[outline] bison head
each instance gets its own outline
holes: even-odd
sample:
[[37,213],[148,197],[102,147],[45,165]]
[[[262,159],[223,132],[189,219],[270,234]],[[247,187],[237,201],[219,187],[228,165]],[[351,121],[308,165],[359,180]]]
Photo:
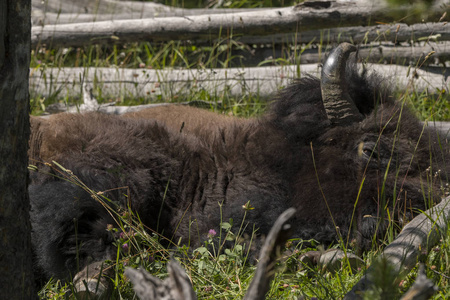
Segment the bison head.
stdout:
[[359,73],[354,61],[348,62],[349,54],[357,49],[345,42],[333,50],[324,64],[321,79],[309,77],[302,79],[281,92],[268,113],[269,120],[278,128],[284,131],[288,139],[303,157],[303,162],[295,175],[291,177],[294,193],[293,204],[297,209],[297,236],[304,238],[313,238],[325,243],[335,241],[337,237],[356,239],[360,247],[366,249],[386,233],[389,226],[398,228],[414,215],[439,200],[443,194],[448,172],[446,168],[445,157],[448,153],[446,142],[435,130],[423,126],[410,111],[404,101],[396,101],[383,78],[365,71]]

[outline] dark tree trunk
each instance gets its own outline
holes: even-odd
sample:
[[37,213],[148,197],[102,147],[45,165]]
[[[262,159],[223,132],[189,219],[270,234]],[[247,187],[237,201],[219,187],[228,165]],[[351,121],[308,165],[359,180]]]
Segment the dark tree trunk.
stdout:
[[29,94],[28,89],[30,54],[31,14],[31,0],[0,0],[0,275],[1,299],[35,299],[34,284],[32,266],[29,209],[30,208],[27,189],[28,177],[27,165],[28,161],[27,155],[29,132]]

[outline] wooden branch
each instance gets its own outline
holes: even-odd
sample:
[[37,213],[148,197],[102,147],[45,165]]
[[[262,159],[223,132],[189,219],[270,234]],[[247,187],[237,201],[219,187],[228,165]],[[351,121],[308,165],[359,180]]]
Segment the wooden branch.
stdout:
[[[416,265],[418,256],[424,251],[429,251],[432,247],[438,243],[441,237],[446,235],[450,218],[450,197],[447,197],[439,204],[416,217],[411,222],[406,225],[394,241],[386,247],[382,254],[378,259],[385,259],[394,273],[401,277],[412,269]],[[367,290],[373,283],[371,278],[375,276],[373,267],[369,267],[366,274],[360,280],[343,299],[362,299],[362,292]]]
[[291,225],[287,223],[291,217],[295,214],[296,210],[294,208],[290,208],[285,211],[279,216],[268,234],[260,253],[258,265],[255,275],[245,295],[244,300],[254,300],[265,299],[265,295],[269,289],[271,281],[275,273],[274,269],[276,260],[280,253],[280,248],[283,247],[288,238],[290,237],[292,229]]
[[141,300],[156,300],[160,299],[171,300],[191,300],[198,299],[193,289],[189,278],[182,267],[173,259],[168,263],[168,269],[169,277],[163,280],[153,276],[146,271],[141,269],[136,269],[128,268],[125,270],[125,274],[133,284],[133,287],[136,293]]
[[429,42],[427,43],[412,44],[411,46],[387,45],[381,45],[377,46],[373,45],[359,47],[358,51],[358,55],[361,59],[363,61],[374,63],[382,63],[407,65],[422,66],[432,64],[439,64],[443,65],[446,61],[450,60],[450,42],[441,43]]
[[[220,97],[225,94],[233,96],[250,95],[258,95],[262,98],[270,97],[279,89],[286,86],[294,79],[305,73],[318,76],[320,70],[318,64],[308,64],[297,66],[293,65],[278,67],[237,68],[229,69],[207,69],[203,70],[169,69],[157,70],[141,69],[97,68],[60,68],[32,69],[30,76],[30,93],[32,97],[73,98],[77,99],[81,98],[81,85],[90,84],[94,89],[94,93],[100,92],[104,99],[120,100],[126,98],[144,98],[150,102],[162,99],[166,102],[179,102],[179,98],[205,91],[212,95]],[[394,65],[378,65],[374,64],[367,68],[394,79],[389,82],[400,89],[407,90],[414,89],[420,91],[427,90],[434,94],[438,90],[447,89],[450,72],[444,68],[432,67],[416,70],[407,67]]]
[[[151,42],[178,40],[213,40],[219,37],[225,38],[242,35],[258,35],[262,36],[270,34],[292,32],[302,32],[308,30],[337,27],[369,25],[373,22],[389,23],[395,21],[396,15],[400,12],[406,13],[404,7],[396,8],[388,7],[384,1],[355,1],[335,0],[331,1],[312,1],[318,5],[303,3],[293,7],[230,14],[214,14],[193,16],[130,20],[104,21],[93,23],[87,23],[52,25],[33,27],[32,34],[32,43],[34,48],[38,43],[50,46],[78,46],[105,43],[125,43],[140,40]],[[438,7],[429,11],[430,20],[438,19],[448,8]]]
[[76,298],[83,299],[108,299],[112,291],[113,287],[111,279],[114,277],[114,269],[103,262],[95,262],[88,265],[82,270],[76,274],[73,280]]
[[431,298],[437,290],[436,286],[434,284],[431,280],[427,278],[424,265],[420,264],[417,277],[414,283],[408,291],[402,296],[400,300],[425,300]]

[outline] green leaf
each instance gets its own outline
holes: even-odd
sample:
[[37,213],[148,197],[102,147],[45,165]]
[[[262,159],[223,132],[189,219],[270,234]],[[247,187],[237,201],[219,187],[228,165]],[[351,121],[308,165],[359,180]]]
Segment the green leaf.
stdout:
[[200,247],[196,249],[195,248],[194,252],[197,252],[203,255],[204,253],[208,252],[207,248],[205,247]]
[[221,228],[225,230],[227,230],[231,229],[231,224],[227,222],[222,222],[221,224]]

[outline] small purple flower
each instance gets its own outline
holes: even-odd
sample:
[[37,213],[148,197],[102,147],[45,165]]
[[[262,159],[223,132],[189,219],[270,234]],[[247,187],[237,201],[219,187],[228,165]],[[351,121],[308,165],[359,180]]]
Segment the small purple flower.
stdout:
[[122,240],[123,239],[126,237],[124,232],[120,232],[119,236]]
[[129,247],[127,243],[125,243],[122,245],[122,249],[126,252],[130,251],[129,250]]
[[215,230],[214,229],[210,229],[208,233],[208,238],[212,238],[217,234]]

